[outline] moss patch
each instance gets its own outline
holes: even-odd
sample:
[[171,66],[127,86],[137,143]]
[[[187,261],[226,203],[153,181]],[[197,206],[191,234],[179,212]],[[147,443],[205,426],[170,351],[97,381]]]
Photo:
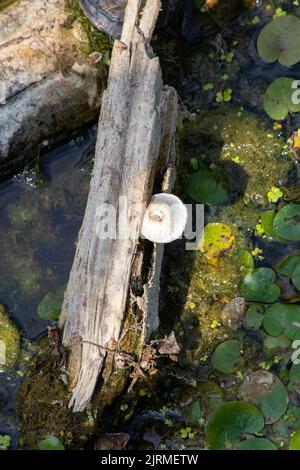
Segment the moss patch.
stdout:
[[84,48],[82,52],[87,55],[91,54],[91,53],[96,51],[102,53],[102,63],[108,64],[110,59],[112,48],[113,42],[108,35],[103,32],[96,30],[89,20],[83,13],[81,9],[77,0],[65,0],[66,10],[69,15],[69,27],[71,28],[75,22],[79,22],[80,25],[87,38],[88,43]]
[[90,408],[82,413],[74,413],[68,407],[70,396],[67,387],[63,381],[64,372],[60,356],[51,355],[51,353],[46,347],[46,339],[41,342],[42,352],[35,357],[30,366],[30,371],[27,376],[25,381],[18,391],[17,400],[17,413],[22,425],[22,447],[26,449],[38,449],[38,443],[47,436],[53,435],[60,439],[66,449],[74,449],[78,450],[89,447],[91,439],[95,432],[96,426],[96,415]]

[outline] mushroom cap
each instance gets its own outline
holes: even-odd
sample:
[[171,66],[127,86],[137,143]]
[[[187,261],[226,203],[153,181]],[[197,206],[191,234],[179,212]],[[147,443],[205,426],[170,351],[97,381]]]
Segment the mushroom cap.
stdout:
[[187,209],[179,198],[175,195],[164,193],[160,193],[153,196],[145,212],[142,223],[141,232],[142,237],[156,243],[168,243],[180,238],[182,235],[186,225],[188,216]]

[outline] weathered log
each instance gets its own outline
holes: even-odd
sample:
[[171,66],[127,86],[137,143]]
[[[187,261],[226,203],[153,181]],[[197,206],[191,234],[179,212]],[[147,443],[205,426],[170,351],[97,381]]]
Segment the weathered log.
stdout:
[[[61,324],[64,328],[63,345],[70,350],[69,373],[72,396],[70,404],[77,411],[83,410],[91,400],[100,373],[103,380],[97,395],[101,408],[113,400],[123,388],[127,374],[118,364],[124,352],[134,353],[137,361],[141,356],[143,346],[150,333],[158,327],[158,301],[160,269],[163,247],[139,239],[140,228],[144,211],[154,190],[169,190],[174,176],[175,136],[178,114],[178,105],[176,91],[163,85],[159,61],[153,55],[149,43],[160,7],[160,0],[148,0],[140,18],[140,0],[129,0],[126,11],[121,41],[116,41],[113,50],[107,89],[103,95],[94,168],[85,216],[78,240],[76,252],[62,311]],[[128,223],[128,236],[119,237],[124,228],[119,219],[116,239],[99,237],[97,233],[97,209],[109,203],[120,214],[122,202],[119,197],[126,197],[127,208],[124,223]],[[158,174],[160,168],[166,168],[163,186]]]
[[88,42],[78,24],[72,29],[66,27],[68,15],[65,9],[65,0],[21,0],[13,5],[9,10],[0,11],[0,175],[9,174],[19,161],[23,161],[32,154],[37,155],[37,146],[42,142],[68,137],[75,130],[94,120],[98,115],[100,103],[99,78],[99,69],[89,64],[86,58],[80,51]]

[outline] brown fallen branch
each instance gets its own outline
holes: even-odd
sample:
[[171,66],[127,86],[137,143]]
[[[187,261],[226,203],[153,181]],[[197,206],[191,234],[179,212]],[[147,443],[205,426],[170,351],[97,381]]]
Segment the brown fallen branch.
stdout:
[[[148,0],[143,11],[139,0],[128,0],[121,40],[114,43],[107,89],[103,95],[93,175],[83,224],[79,234],[76,253],[65,297],[60,324],[64,326],[63,343],[69,350],[69,371],[72,394],[70,405],[77,411],[81,411],[89,404],[100,375],[101,379],[96,395],[100,408],[111,402],[122,390],[128,378],[128,371],[119,367],[116,355],[108,351],[124,351],[138,359],[142,358],[143,347],[150,335],[158,326],[158,303],[160,271],[164,247],[138,238],[144,211],[154,192],[169,191],[173,183],[176,152],[175,136],[178,117],[178,103],[175,89],[163,86],[159,60],[155,58],[149,45],[160,7],[160,0]],[[128,222],[128,236],[104,239],[98,236],[98,208],[108,204],[115,208],[117,215],[121,210],[120,197],[126,197],[127,204],[125,222]],[[119,222],[117,236],[123,228]],[[137,203],[142,203],[137,211]]]

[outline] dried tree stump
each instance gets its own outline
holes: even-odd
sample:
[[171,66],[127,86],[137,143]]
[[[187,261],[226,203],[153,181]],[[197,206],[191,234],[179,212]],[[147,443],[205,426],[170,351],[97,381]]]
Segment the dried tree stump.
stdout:
[[[159,283],[163,247],[138,238],[145,208],[150,200],[154,189],[169,191],[172,185],[176,152],[175,137],[178,115],[178,103],[175,89],[164,87],[159,62],[153,55],[149,44],[160,8],[160,0],[148,0],[142,12],[140,0],[128,0],[121,40],[114,43],[107,89],[103,96],[100,116],[94,168],[84,220],[79,234],[76,253],[64,301],[60,323],[64,327],[63,344],[69,351],[69,371],[72,394],[70,405],[76,411],[84,410],[93,396],[98,378],[103,377],[96,394],[101,407],[111,402],[123,388],[128,372],[117,367],[121,356],[118,351],[133,353],[139,359],[145,341],[158,325],[158,305]],[[126,219],[129,223],[130,236],[116,239],[100,239],[97,235],[97,209],[108,203],[121,212],[120,197],[126,197],[127,206]],[[159,176],[158,169],[165,169],[163,183]],[[142,208],[136,211],[136,203],[142,203]],[[117,234],[122,228],[119,223]]]

